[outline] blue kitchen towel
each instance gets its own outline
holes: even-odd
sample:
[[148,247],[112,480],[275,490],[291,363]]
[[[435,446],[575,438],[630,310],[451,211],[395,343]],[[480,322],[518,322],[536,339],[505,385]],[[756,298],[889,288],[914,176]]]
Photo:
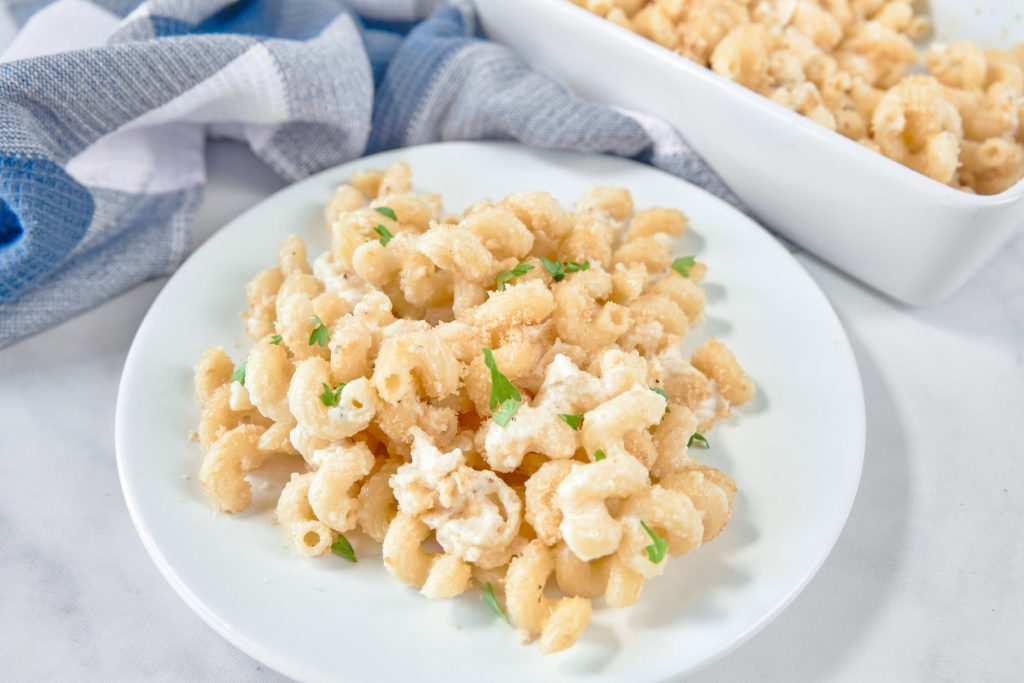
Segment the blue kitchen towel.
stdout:
[[0,349],[87,309],[147,279],[173,271],[190,249],[190,226],[204,191],[204,144],[208,135],[239,140],[283,177],[291,181],[362,155],[396,147],[445,140],[489,139],[516,140],[539,147],[609,153],[644,159],[736,203],[731,194],[673,130],[654,118],[581,101],[549,76],[536,72],[509,49],[481,39],[470,6],[441,0],[38,0],[7,0],[6,12],[21,28],[0,59]]

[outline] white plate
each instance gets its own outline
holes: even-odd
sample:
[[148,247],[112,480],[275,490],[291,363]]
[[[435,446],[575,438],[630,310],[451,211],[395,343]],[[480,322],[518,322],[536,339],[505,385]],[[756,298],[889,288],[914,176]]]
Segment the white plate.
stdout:
[[[303,681],[407,681],[413,671],[417,680],[476,681],[656,681],[703,666],[754,634],[791,601],[823,562],[844,524],[859,482],[865,437],[862,393],[856,366],[840,323],[820,290],[791,256],[768,234],[738,212],[699,189],[650,167],[617,158],[537,151],[506,144],[454,143],[397,150],[341,166],[289,187],[233,221],[199,249],[167,284],[141,325],[126,362],[117,405],[116,440],[120,476],[127,503],[140,536],[160,570],[189,606],[229,641],[273,669]],[[555,656],[542,656],[536,646],[520,646],[515,631],[494,617],[474,591],[449,601],[429,601],[391,579],[381,564],[379,549],[355,539],[360,561],[356,566],[330,555],[313,561],[297,557],[271,519],[275,492],[257,488],[254,508],[237,516],[213,514],[197,481],[200,449],[187,438],[199,415],[192,401],[191,366],[206,347],[223,343],[237,360],[249,345],[239,314],[244,305],[243,283],[256,271],[273,263],[279,243],[292,231],[308,238],[313,254],[328,244],[320,211],[335,186],[356,169],[382,166],[401,158],[412,164],[417,189],[442,193],[449,211],[517,190],[548,189],[566,205],[592,184],[629,186],[638,206],[677,205],[688,213],[692,226],[677,248],[709,262],[707,324],[696,335],[715,334],[727,342],[756,380],[759,397],[712,433],[705,461],[730,473],[740,486],[732,522],[720,537],[691,556],[671,561],[664,576],[647,583],[639,606],[619,611],[598,604],[592,624],[575,648]],[[275,486],[284,479],[286,467],[280,465],[265,475]]]

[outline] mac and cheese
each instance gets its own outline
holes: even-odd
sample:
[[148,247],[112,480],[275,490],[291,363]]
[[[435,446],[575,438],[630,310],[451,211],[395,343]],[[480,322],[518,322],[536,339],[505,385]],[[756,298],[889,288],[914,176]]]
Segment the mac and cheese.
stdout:
[[[629,191],[605,186],[588,190],[568,212],[547,192],[523,192],[475,205],[460,216],[442,216],[439,196],[412,194],[410,168],[398,163],[383,171],[361,171],[335,192],[324,212],[332,248],[310,264],[302,239],[289,237],[279,252],[277,265],[261,272],[247,285],[246,329],[256,342],[237,368],[221,346],[208,350],[195,367],[195,392],[201,411],[198,439],[205,454],[199,478],[214,508],[234,514],[250,507],[253,491],[245,476],[272,456],[290,457],[296,469],[280,494],[275,515],[292,547],[307,558],[333,552],[355,562],[358,554],[345,535],[380,543],[386,571],[429,598],[453,598],[477,584],[497,610],[502,600],[511,622],[546,653],[575,644],[591,619],[592,601],[602,596],[612,608],[637,602],[644,583],[665,571],[666,559],[690,553],[720,533],[730,518],[736,486],[726,474],[698,462],[694,450],[714,424],[754,396],[754,386],[729,349],[712,337],[687,357],[680,342],[703,321],[705,265],[688,256],[672,260],[669,241],[687,231],[687,217],[677,209],[657,207],[635,211]],[[642,16],[652,32],[661,20],[648,8]],[[556,598],[544,590],[551,575],[562,593]]]
[[[983,49],[971,42],[931,43],[922,52],[915,43],[929,36],[931,24],[911,0],[571,0],[590,11],[639,34],[766,97],[944,184],[979,194],[999,194],[1024,178],[1024,42],[1005,50]],[[916,73],[922,61],[926,73]]]

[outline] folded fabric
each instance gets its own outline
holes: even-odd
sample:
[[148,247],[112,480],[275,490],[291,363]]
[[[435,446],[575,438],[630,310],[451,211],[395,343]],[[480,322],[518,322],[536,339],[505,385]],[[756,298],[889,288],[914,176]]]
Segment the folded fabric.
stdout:
[[204,142],[209,135],[240,140],[285,179],[293,180],[362,155],[396,147],[445,140],[490,139],[515,140],[539,147],[610,153],[642,159],[696,183],[735,204],[735,198],[671,128],[652,118],[581,101],[556,81],[533,70],[511,50],[479,38],[470,6],[433,0],[367,0],[345,3],[335,0],[149,0],[60,0],[10,3],[7,10],[22,27],[0,61],[0,348],[88,309],[146,279],[173,271],[190,249],[190,225],[204,192]]

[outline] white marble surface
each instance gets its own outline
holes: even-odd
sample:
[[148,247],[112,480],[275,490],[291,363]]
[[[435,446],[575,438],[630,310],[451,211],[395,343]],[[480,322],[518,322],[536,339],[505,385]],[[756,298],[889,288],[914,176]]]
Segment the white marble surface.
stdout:
[[[904,307],[867,290],[808,257],[800,257],[837,308],[851,338],[865,385],[868,425],[867,453],[861,488],[846,529],[818,576],[783,615],[742,648],[690,679],[700,683],[743,681],[998,681],[1018,679],[1024,671],[1024,535],[1019,524],[1024,515],[1024,237],[954,298],[925,310]],[[121,367],[136,328],[163,280],[148,283],[73,321],[0,352],[0,678],[6,681],[279,681],[283,679],[230,646],[198,619],[163,581],[134,533],[117,481],[113,441],[114,404]],[[281,185],[260,163],[234,145],[218,144],[212,156],[210,190],[198,222],[200,238]]]

